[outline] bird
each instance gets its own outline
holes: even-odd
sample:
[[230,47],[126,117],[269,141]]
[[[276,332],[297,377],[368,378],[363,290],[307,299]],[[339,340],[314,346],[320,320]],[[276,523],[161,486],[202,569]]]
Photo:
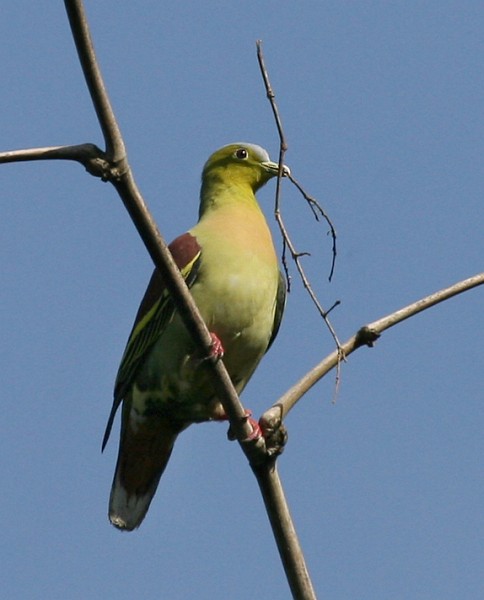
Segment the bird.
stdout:
[[[240,394],[278,333],[285,305],[286,287],[269,227],[254,193],[281,171],[262,147],[249,143],[234,143],[222,147],[211,155],[203,167],[198,222],[192,229],[176,238],[168,247],[186,283],[214,341],[213,350],[222,359],[236,390]],[[119,450],[109,501],[109,520],[118,530],[131,531],[139,527],[147,512],[169,459],[177,436],[192,423],[226,419],[222,404],[213,389],[206,364],[184,324],[165,286],[159,271],[155,269],[139,308],[120,365],[114,387],[114,400],[102,444],[103,451],[110,435],[117,409],[122,405]],[[283,165],[281,172],[284,176],[291,172]]]

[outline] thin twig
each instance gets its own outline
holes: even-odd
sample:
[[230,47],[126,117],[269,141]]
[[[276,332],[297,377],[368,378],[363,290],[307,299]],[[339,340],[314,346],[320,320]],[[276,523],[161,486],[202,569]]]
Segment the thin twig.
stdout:
[[[303,268],[300,258],[308,254],[307,252],[297,252],[286,227],[281,213],[279,199],[279,188],[280,182],[278,178],[274,213],[283,241],[282,261],[290,291],[291,280],[287,264],[286,252],[288,248],[295,264],[304,287],[309,295],[317,310],[324,321],[336,345],[342,360],[344,356],[341,352],[341,346],[334,328],[328,317],[329,311],[325,310],[316,295]],[[256,44],[258,61],[267,96],[271,106],[279,135],[280,141],[280,151],[279,164],[280,174],[282,174],[284,156],[288,146],[278,108],[275,99],[275,94],[270,81],[262,50],[262,41],[258,40]],[[333,240],[333,258],[330,273],[330,280],[333,274],[336,255],[336,231],[329,218],[317,202],[307,194],[293,176],[289,175],[289,179],[293,182],[309,204],[315,216],[319,213],[324,217],[330,227]],[[332,308],[340,303],[336,302]]]
[[[450,298],[473,288],[484,284],[484,273],[481,273],[453,285],[423,298],[367,325],[360,328],[357,333],[340,346],[346,357],[362,346],[372,347],[383,331],[418,313]],[[309,389],[310,389],[331,370],[341,363],[338,351],[334,351],[314,367],[282,396],[261,418],[269,427],[277,428],[277,424],[286,417],[289,412]]]
[[[327,214],[316,199],[307,194],[299,182],[290,174],[288,177],[301,193],[307,202],[317,222],[321,216],[327,223],[330,228],[330,232],[332,239],[332,261],[328,280],[331,281],[333,276],[336,262],[337,250],[336,241],[337,237],[335,228],[331,220]],[[330,309],[325,313],[328,314],[331,309]]]
[[[306,567],[304,555],[295,530],[276,468],[275,459],[272,470],[267,464],[259,468],[252,466],[253,471],[257,478],[270,520],[273,532],[289,584],[294,598],[298,600],[315,600],[316,596]],[[280,201],[281,179],[284,169],[284,160],[287,147],[287,143],[280,115],[263,57],[261,40],[257,40],[256,44],[258,61],[267,94],[273,113],[280,140],[279,161],[279,170],[276,187],[274,214],[282,236],[283,246],[281,259],[287,282],[288,292],[291,287],[291,277],[287,263],[286,252],[288,248],[301,274],[305,286],[309,285],[292,242],[286,230],[280,208]],[[332,327],[325,314],[324,319],[326,323],[330,327],[338,348],[339,343]],[[317,300],[309,287],[312,297]],[[321,305],[317,302],[318,308],[322,310]]]
[[283,163],[284,154],[287,149],[287,144],[279,111],[276,103],[275,102],[275,95],[270,82],[262,51],[262,40],[257,40],[256,42],[258,63],[261,71],[266,91],[274,116],[280,140],[280,158],[279,162],[280,168]]
[[[256,43],[257,53],[257,57],[268,99],[273,113],[280,142],[279,147],[279,159],[278,157],[279,171],[276,186],[274,212],[275,217],[280,229],[282,221],[280,206],[281,179],[284,168],[284,160],[287,149],[287,143],[279,111],[275,99],[275,95],[270,82],[268,72],[264,60],[262,49],[262,41],[257,39]],[[283,245],[281,259],[286,279],[288,292],[291,290],[291,278],[287,262],[286,252],[287,248],[286,238],[282,234]]]

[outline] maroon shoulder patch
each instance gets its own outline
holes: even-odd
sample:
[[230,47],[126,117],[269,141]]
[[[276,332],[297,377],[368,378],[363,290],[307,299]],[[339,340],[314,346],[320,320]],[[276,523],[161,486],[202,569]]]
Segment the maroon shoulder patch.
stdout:
[[[168,247],[179,270],[181,270],[194,259],[201,249],[195,237],[189,233],[184,233],[171,242]],[[165,286],[161,275],[156,268],[153,273],[137,313],[134,326],[141,320],[163,293]]]
[[201,249],[196,237],[189,233],[184,233],[171,242],[168,247],[178,268],[181,270],[194,259]]

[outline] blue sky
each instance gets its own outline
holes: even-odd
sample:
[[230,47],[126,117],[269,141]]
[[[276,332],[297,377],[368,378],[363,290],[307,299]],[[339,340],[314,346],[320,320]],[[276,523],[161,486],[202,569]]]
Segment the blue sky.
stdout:
[[[259,143],[277,159],[278,139],[257,66],[254,41],[261,38],[289,143],[287,159],[295,177],[324,205],[338,231],[338,259],[333,283],[327,282],[331,245],[325,229],[314,223],[298,192],[285,181],[282,200],[285,218],[298,248],[312,253],[304,264],[324,306],[342,300],[332,317],[340,339],[345,340],[361,326],[423,296],[483,270],[484,125],[484,13],[481,2],[316,1],[119,3],[86,1],[95,44],[137,181],[167,240],[188,229],[196,220],[200,171],[208,155],[222,144],[241,140]],[[257,486],[237,445],[226,441],[224,424],[203,424],[181,435],[148,516],[138,532],[122,535],[107,523],[107,502],[116,455],[118,424],[103,456],[99,445],[111,404],[113,382],[129,330],[152,267],[148,256],[115,192],[74,164],[47,162],[1,166],[1,378],[4,410],[0,424],[2,555],[0,566],[3,594],[10,599],[198,598],[290,598]],[[290,440],[278,464],[317,594],[341,600],[474,599],[483,597],[483,398],[482,289],[476,289],[424,313],[385,333],[374,349],[361,349],[344,364],[338,399],[333,403],[334,377],[328,376],[300,402],[287,419]],[[61,2],[36,3],[4,1],[0,23],[2,90],[0,101],[1,149],[102,141],[82,77]],[[281,333],[242,397],[257,415],[332,349],[332,341],[295,278]],[[271,224],[274,186],[269,184],[259,195]]]

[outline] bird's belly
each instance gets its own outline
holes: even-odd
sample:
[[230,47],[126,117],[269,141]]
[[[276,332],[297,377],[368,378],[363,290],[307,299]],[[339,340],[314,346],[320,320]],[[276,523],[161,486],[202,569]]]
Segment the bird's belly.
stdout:
[[[267,277],[260,277],[245,283],[243,288],[240,276],[230,274],[224,278],[222,284],[202,278],[193,285],[191,291],[210,332],[215,334],[221,341],[224,351],[223,361],[238,393],[242,391],[266,350],[272,329],[277,282]],[[133,407],[139,415],[162,414],[179,421],[205,421],[219,418],[224,415],[221,403],[215,395],[205,360],[191,339],[179,316],[177,314],[154,347],[137,377],[133,390]]]
[[226,272],[224,277],[214,281],[208,279],[200,281],[200,288],[195,284],[192,289],[192,293],[210,332],[214,333],[221,341],[224,349],[224,362],[232,378],[241,378],[241,372],[249,368],[250,375],[267,348],[274,322],[275,300],[277,292],[278,273],[261,266],[251,268],[252,277],[248,277],[243,273],[231,271]]

